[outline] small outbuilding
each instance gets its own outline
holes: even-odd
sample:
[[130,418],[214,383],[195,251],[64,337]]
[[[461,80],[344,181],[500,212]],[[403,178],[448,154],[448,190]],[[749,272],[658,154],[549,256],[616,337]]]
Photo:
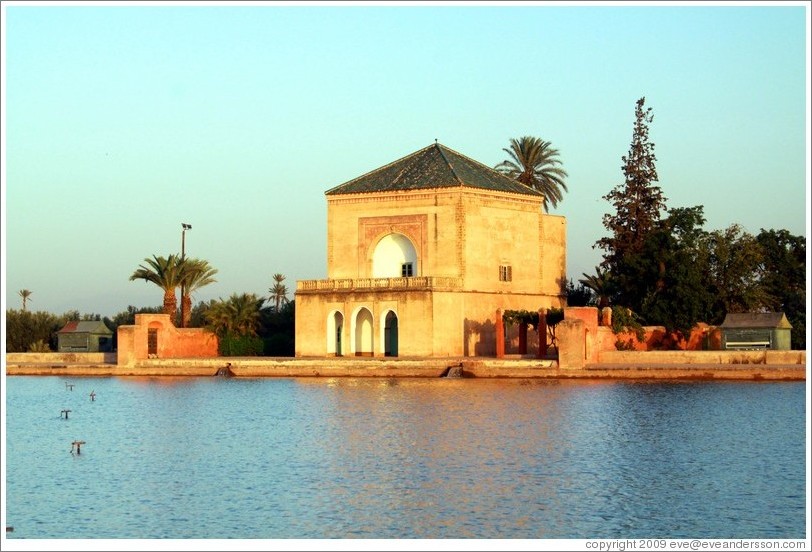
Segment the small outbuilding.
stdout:
[[721,327],[722,349],[760,349],[791,350],[791,325],[782,311],[777,313],[728,313]]
[[113,332],[101,321],[73,321],[66,324],[57,334],[59,352],[111,352],[113,347]]

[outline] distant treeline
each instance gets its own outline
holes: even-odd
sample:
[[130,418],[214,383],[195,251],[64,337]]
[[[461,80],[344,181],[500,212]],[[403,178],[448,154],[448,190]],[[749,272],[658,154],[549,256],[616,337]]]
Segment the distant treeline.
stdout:
[[[194,306],[191,312],[190,327],[205,327],[217,333],[220,340],[220,354],[224,356],[293,356],[295,351],[295,302],[288,302],[262,307],[263,300],[252,294],[234,294],[229,299],[201,302]],[[94,320],[103,322],[113,333],[113,347],[117,347],[117,330],[120,325],[130,325],[134,323],[136,313],[163,313],[163,307],[129,307],[111,318],[93,313],[81,313],[75,309],[59,315],[48,312],[10,309],[6,310],[6,352],[46,352],[58,350],[58,333],[68,322]]]

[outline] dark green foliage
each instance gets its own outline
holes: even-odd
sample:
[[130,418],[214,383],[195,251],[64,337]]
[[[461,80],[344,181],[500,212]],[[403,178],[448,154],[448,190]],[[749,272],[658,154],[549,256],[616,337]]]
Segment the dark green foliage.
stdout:
[[[666,200],[656,182],[658,178],[655,166],[654,144],[648,142],[648,123],[653,121],[650,108],[644,109],[645,97],[637,101],[632,143],[628,155],[623,157],[624,184],[617,186],[603,198],[612,203],[616,212],[604,216],[604,225],[611,234],[599,240],[595,246],[605,250],[602,266],[607,271],[580,281],[595,292],[597,287],[604,288],[612,304],[630,308],[646,325],[660,325],[685,337],[698,321],[719,325],[729,312],[783,311],[792,325],[792,348],[805,349],[806,250],[804,237],[791,235],[786,231],[763,230],[755,239],[735,224],[723,231],[706,232],[702,229],[705,222],[702,206],[666,210]],[[660,217],[663,210],[668,216],[664,220]]]
[[[642,342],[645,336],[643,328],[637,315],[626,307],[618,306],[612,306],[612,329],[615,334],[630,332],[634,333],[637,340]],[[618,338],[615,344],[618,350],[630,350],[634,348],[633,343],[631,339],[625,342]]]
[[784,312],[793,327],[791,331],[792,348],[797,349],[806,349],[805,327],[806,323],[806,288],[808,284],[806,276],[806,242],[804,236],[794,236],[785,230],[761,230],[756,239],[762,249],[762,284],[766,298],[766,307],[773,312]]
[[226,300],[212,301],[204,316],[208,328],[219,336],[234,335],[257,336],[257,331],[259,327],[260,311],[264,299],[258,297],[252,293],[233,294]]
[[546,316],[545,318],[548,328],[557,326],[556,325],[564,319],[564,310],[560,308],[549,308],[546,312]]
[[[265,356],[295,356],[295,301],[281,302],[278,311],[275,305],[269,308],[262,309],[260,313],[260,328],[257,333],[265,339]],[[274,297],[270,298],[275,301]]]
[[259,356],[263,354],[265,345],[263,339],[259,337],[250,335],[235,335],[229,333],[219,338],[219,354],[222,356]]
[[594,298],[593,304],[601,310],[609,305],[611,296],[613,292],[614,283],[611,272],[610,272],[599,267],[595,267],[596,275],[590,275],[583,273],[584,278],[578,280],[580,285],[591,293]]
[[542,193],[544,210],[548,211],[551,204],[554,208],[563,198],[563,192],[568,191],[565,180],[568,175],[566,171],[562,168],[558,150],[551,147],[551,143],[536,137],[524,136],[518,139],[510,139],[510,148],[502,148],[511,158],[498,164],[495,168],[510,178],[518,181],[525,185]]
[[204,301],[199,302],[191,308],[191,312],[190,321],[188,327],[193,328],[199,328],[207,326],[205,317],[206,311],[215,303],[215,299],[208,302]]
[[705,321],[714,325],[721,324],[727,313],[738,313],[759,311],[767,306],[765,290],[762,284],[763,277],[762,266],[762,248],[753,236],[743,231],[739,225],[734,224],[723,231],[715,231],[708,234],[702,249],[705,254],[702,259],[706,263],[707,285],[713,297],[712,305]]
[[[539,315],[538,311],[517,310],[506,310],[503,314],[503,320],[506,325],[515,324],[526,323],[528,327],[538,328],[539,320]],[[555,346],[557,342],[556,335],[556,325],[564,319],[564,309],[552,307],[546,310],[545,320],[548,334],[551,345]]]
[[64,325],[64,319],[47,312],[9,309],[6,313],[6,322],[5,326],[6,336],[6,352],[27,352],[32,344],[38,341],[44,341],[51,349],[56,350],[56,334]]
[[571,307],[594,306],[596,305],[596,297],[594,292],[589,288],[585,286],[581,281],[576,288],[571,278],[566,285],[565,292],[567,305]]
[[266,356],[270,356],[291,357],[295,355],[295,341],[293,337],[290,333],[278,333],[264,339],[264,347],[263,354]]
[[[705,282],[704,265],[698,255],[697,245],[704,235],[701,227],[705,220],[702,213],[702,207],[678,208],[670,212],[668,218],[658,224],[645,240],[642,252],[633,259],[638,269],[636,276],[641,284],[635,289],[632,280],[625,280],[627,297],[632,297],[636,291],[638,300],[624,303],[640,315],[647,325],[663,325],[668,332],[676,332],[686,337],[696,323],[704,319],[714,298]],[[627,271],[626,277],[634,273]]]
[[628,155],[622,157],[625,182],[618,185],[603,198],[614,206],[616,213],[604,215],[603,222],[610,235],[599,240],[595,245],[605,250],[603,265],[614,275],[618,273],[616,268],[628,254],[638,254],[642,249],[646,238],[660,219],[666,200],[659,186],[655,184],[658,180],[655,164],[654,144],[650,142],[648,124],[654,120],[650,108],[644,109],[645,98],[640,98],[636,104],[633,136]]
[[647,325],[662,325],[671,331],[687,332],[698,320],[702,320],[712,299],[704,281],[704,264],[698,257],[696,244],[701,240],[703,219],[701,206],[687,209],[674,209],[665,220],[657,222],[645,237],[639,251],[627,253],[616,261],[611,276],[613,296],[612,303],[630,308]]
[[[530,327],[538,327],[539,315],[538,311],[518,310],[505,310],[502,317],[505,324],[519,324],[523,322]],[[545,322],[548,327],[556,326],[564,317],[564,313],[563,309],[553,307],[546,310]]]
[[68,311],[61,315],[56,315],[43,311],[15,310],[10,308],[6,313],[6,322],[5,326],[6,338],[6,352],[45,352],[46,347],[52,351],[58,351],[58,333],[68,322],[84,320],[100,320],[100,315],[92,314],[80,314],[77,310]]
[[539,315],[538,311],[516,310],[505,310],[503,314],[503,320],[506,325],[517,325],[521,323],[527,324],[528,326],[537,327],[539,320]]

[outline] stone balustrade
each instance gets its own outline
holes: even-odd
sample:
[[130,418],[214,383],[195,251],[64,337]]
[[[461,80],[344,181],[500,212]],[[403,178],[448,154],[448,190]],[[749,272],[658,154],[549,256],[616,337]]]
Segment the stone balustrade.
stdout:
[[423,276],[418,277],[374,278],[342,279],[312,280],[297,281],[297,291],[328,291],[384,289],[401,290],[424,290],[447,289],[458,289],[462,287],[462,278],[452,277]]

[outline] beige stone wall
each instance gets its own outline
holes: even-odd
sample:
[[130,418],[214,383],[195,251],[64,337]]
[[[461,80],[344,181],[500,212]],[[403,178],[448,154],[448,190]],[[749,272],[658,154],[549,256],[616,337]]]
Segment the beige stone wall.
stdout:
[[409,238],[418,254],[419,264],[416,276],[427,275],[457,276],[456,263],[452,262],[457,256],[454,252],[456,248],[455,235],[453,222],[458,193],[434,193],[423,190],[415,192],[397,192],[389,194],[361,194],[328,196],[327,277],[331,279],[358,278],[371,278],[372,253],[377,242],[383,237],[394,232],[402,234]]
[[[539,197],[464,188],[455,189],[328,196],[327,281],[298,283],[296,297],[296,356],[333,355],[335,338],[331,323],[335,312],[342,313],[344,324],[341,340],[343,356],[355,355],[360,341],[356,329],[358,308],[365,307],[372,313],[372,355],[384,356],[384,315],[390,310],[398,315],[398,356],[495,356],[495,314],[497,309],[532,310],[564,306],[561,288],[566,269],[565,253],[566,219],[543,214]],[[415,276],[433,279],[418,289],[410,290],[405,282],[394,283],[362,281],[372,277],[373,254],[380,239],[394,232],[406,236],[414,247],[418,261]],[[500,281],[500,265],[511,266],[511,281]],[[508,344],[516,340],[517,328],[508,328]]]
[[[359,356],[358,353],[379,357],[386,355],[385,332],[385,317],[391,311],[397,316],[397,356],[431,356],[434,351],[434,324],[433,311],[434,295],[431,291],[410,291],[362,291],[297,293],[296,324],[296,356],[301,357],[330,355],[335,354],[335,331],[328,320],[334,319],[336,312],[341,313],[342,324],[341,339],[341,356]],[[358,333],[358,313],[363,307],[372,315],[371,336],[371,348],[367,336]]]
[[542,272],[541,281],[541,292],[553,296],[560,294],[562,289],[566,286],[567,262],[566,252],[567,226],[566,218],[562,216],[543,214],[541,218],[541,241],[540,246],[542,250],[540,267]]
[[[365,307],[370,310],[373,320],[373,356],[384,356],[383,338],[384,332],[383,320],[388,310],[396,313],[398,321],[398,356],[495,356],[496,309],[537,311],[541,307],[561,307],[560,303],[550,304],[550,298],[537,294],[510,294],[428,290],[311,291],[298,290],[296,298],[296,357],[332,355],[328,341],[333,335],[328,322],[337,311],[342,314],[344,325],[342,336],[343,356],[354,356],[358,347],[351,342],[356,339],[354,332],[354,321],[359,308]],[[518,327],[509,327],[508,341],[516,350],[518,339]],[[535,337],[530,341],[537,347]]]
[[[463,289],[504,293],[532,293],[558,296],[566,276],[566,221],[565,217],[543,214],[539,197],[481,191],[462,188],[449,191],[421,191],[328,196],[327,279],[371,278],[372,254],[378,241],[390,233],[400,233],[409,238],[417,252],[419,261],[416,276],[444,276],[463,277]],[[512,282],[499,282],[499,264],[511,265]]]
[[[539,292],[542,288],[540,267],[542,250],[540,233],[541,203],[538,197],[489,193],[467,192],[464,197],[464,266],[465,289],[481,291],[496,291],[502,293],[518,293]],[[500,281],[499,265],[511,266],[512,281]]]

